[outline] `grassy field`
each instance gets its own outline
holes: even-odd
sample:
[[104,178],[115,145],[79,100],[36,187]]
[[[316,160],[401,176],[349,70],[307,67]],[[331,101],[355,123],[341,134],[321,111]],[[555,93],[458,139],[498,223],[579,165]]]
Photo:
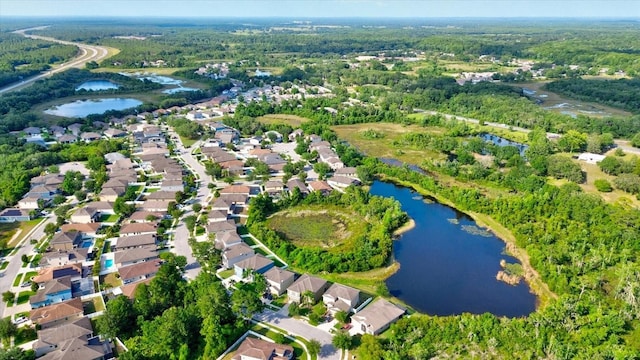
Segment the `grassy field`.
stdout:
[[[613,181],[616,177],[614,176],[603,173],[596,164],[590,164],[580,161],[574,159],[574,162],[578,163],[586,174],[586,182],[579,185],[585,192],[599,195],[601,197],[606,201],[610,203],[618,203],[626,206],[630,205],[636,208],[640,208],[640,201],[633,195],[621,190],[615,189],[611,192],[608,193],[604,192],[600,192],[595,188],[594,181],[600,179],[606,179],[613,187]],[[624,161],[628,160],[625,156]]]
[[13,223],[0,223],[0,242],[9,244],[9,242],[16,233],[20,227],[20,223],[19,222],[15,222]]
[[36,294],[36,293],[30,290],[26,291],[23,291],[18,294],[17,304],[20,305],[28,302],[30,297]]
[[102,215],[99,221],[102,222],[115,222],[118,220],[119,216],[120,215],[112,214],[114,215],[105,214],[103,215]]
[[[332,127],[339,137],[369,156],[388,158],[394,158],[406,163],[416,165],[420,165],[423,159],[428,158],[444,159],[444,155],[428,150],[415,150],[397,146],[393,143],[404,135],[409,133],[442,132],[442,128],[427,128],[414,125],[407,125],[387,123],[369,123],[367,124],[341,125]],[[370,139],[364,136],[364,132],[370,129],[385,134],[383,138]]]
[[13,286],[19,286],[22,282],[23,274],[18,274],[15,279],[13,283]]
[[349,272],[337,274],[319,274],[319,276],[333,282],[335,282],[358,289],[366,293],[373,294],[377,293],[381,285],[383,285],[385,280],[396,272],[400,268],[400,264],[396,262],[393,262],[388,266],[364,272]]
[[304,247],[317,247],[326,248],[332,251],[343,251],[348,249],[352,246],[353,240],[365,234],[366,228],[363,224],[364,220],[354,213],[349,213],[338,207],[318,206],[311,207],[298,207],[276,213],[268,219],[267,225],[283,235],[297,246]]
[[294,115],[282,114],[268,114],[270,115],[265,115],[257,118],[258,121],[265,124],[287,124],[295,128],[300,126],[303,123],[309,121],[309,119]]
[[189,148],[190,147],[200,139],[190,139],[186,137],[180,136],[180,139],[182,143],[185,148]]

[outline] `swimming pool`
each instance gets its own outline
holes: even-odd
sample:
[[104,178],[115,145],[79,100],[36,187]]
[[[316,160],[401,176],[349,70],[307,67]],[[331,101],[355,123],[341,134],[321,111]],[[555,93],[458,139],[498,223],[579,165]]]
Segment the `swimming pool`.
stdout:
[[82,242],[81,247],[83,248],[87,248],[91,247],[92,243],[93,245],[93,240],[86,240]]
[[111,259],[106,259],[104,263],[105,265],[105,269],[108,269],[113,267],[113,261],[115,260]]

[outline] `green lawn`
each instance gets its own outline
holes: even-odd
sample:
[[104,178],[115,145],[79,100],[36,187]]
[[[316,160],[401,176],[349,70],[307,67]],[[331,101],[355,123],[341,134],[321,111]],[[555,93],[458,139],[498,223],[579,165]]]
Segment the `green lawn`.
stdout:
[[20,223],[16,222],[12,223],[0,223],[0,242],[8,244],[11,239],[15,234],[18,230],[20,226]]
[[111,215],[106,214],[102,215],[99,221],[102,222],[106,222],[115,223],[119,219],[119,215],[115,214]]
[[35,271],[30,271],[32,272],[27,272],[24,277],[24,281],[30,281],[32,277],[36,276],[39,273]]
[[18,274],[15,279],[13,283],[13,286],[19,286],[21,284],[23,276],[23,274]]
[[260,247],[257,247],[252,249],[257,253],[262,255],[265,256],[269,255],[269,254],[264,248]]
[[9,262],[7,261],[3,261],[1,265],[0,266],[0,270],[5,270],[9,264]]
[[191,139],[181,136],[180,137],[181,141],[184,147],[187,148],[191,147],[194,143],[198,141],[200,139]]
[[18,305],[23,304],[28,302],[30,297],[36,294],[36,293],[30,290],[28,291],[23,291],[18,294],[18,298],[17,303]]
[[225,270],[218,273],[218,274],[222,279],[226,279],[234,275],[235,273],[233,269],[228,269],[230,270]]

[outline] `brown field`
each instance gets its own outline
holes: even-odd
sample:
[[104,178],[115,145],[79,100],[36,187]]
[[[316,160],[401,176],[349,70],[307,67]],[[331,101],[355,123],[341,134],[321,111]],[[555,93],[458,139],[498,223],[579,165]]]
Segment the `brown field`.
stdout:
[[302,123],[310,121],[309,119],[302,117],[294,115],[282,114],[268,114],[270,115],[265,115],[257,118],[258,121],[267,125],[272,124],[276,124],[283,123],[291,126],[295,128],[299,127]]

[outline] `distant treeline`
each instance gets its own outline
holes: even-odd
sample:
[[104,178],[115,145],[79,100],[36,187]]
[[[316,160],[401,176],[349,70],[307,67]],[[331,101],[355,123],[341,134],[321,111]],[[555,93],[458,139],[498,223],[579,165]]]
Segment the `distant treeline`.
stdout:
[[619,108],[635,113],[640,113],[640,79],[598,80],[590,80],[575,78],[551,82],[545,85],[545,89],[562,94],[568,97],[580,100],[600,103]]

